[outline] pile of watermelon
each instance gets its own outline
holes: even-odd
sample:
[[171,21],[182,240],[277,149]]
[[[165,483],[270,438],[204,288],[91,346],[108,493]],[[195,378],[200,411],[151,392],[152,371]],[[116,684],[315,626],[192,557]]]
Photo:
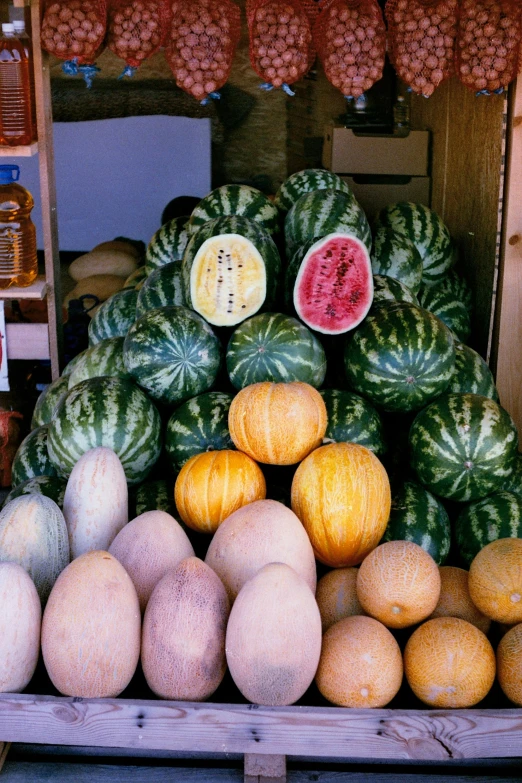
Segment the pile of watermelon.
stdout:
[[[203,451],[234,448],[228,430],[228,411],[236,393],[253,383],[302,381],[320,390],[329,414],[325,442],[354,442],[370,448],[383,460],[393,485],[392,512],[385,539],[410,539],[427,549],[437,562],[468,564],[482,547],[496,538],[522,536],[522,469],[515,425],[501,405],[488,364],[469,345],[472,320],[472,296],[466,280],[456,269],[457,253],[448,229],[438,215],[424,205],[402,202],[383,209],[371,225],[347,184],[331,171],[307,170],[289,176],[272,200],[254,188],[236,184],[215,189],[199,203],[191,216],[170,220],[150,239],[143,265],[124,287],[100,306],[89,327],[90,346],[64,369],[63,376],[46,388],[36,405],[30,434],[22,443],[13,463],[13,488],[8,500],[25,493],[41,493],[61,504],[66,480],[81,455],[96,446],[111,447],[121,460],[138,514],[155,508],[175,512],[172,485],[186,460]],[[263,466],[269,497],[287,502],[293,469]]]

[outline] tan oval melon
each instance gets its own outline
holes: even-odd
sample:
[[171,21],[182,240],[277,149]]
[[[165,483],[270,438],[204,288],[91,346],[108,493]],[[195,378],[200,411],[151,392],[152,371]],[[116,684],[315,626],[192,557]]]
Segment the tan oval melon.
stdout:
[[119,458],[112,449],[100,446],[85,452],[75,465],[67,482],[64,499],[63,512],[67,525],[72,560],[85,552],[96,550],[107,550],[115,537],[128,521],[128,492],[125,474]]
[[122,565],[108,552],[92,551],[78,557],[60,575],[51,592],[42,620],[42,651],[44,663],[53,684],[62,695],[89,698],[107,698],[117,696],[127,687],[137,667],[140,651],[141,617],[138,598],[132,581]]
[[522,624],[517,624],[506,632],[500,642],[497,648],[497,674],[499,683],[505,695],[513,702],[519,706],[522,706]]
[[161,698],[198,701],[209,698],[222,681],[226,670],[225,647],[225,635],[230,606],[224,587],[214,572],[202,561],[194,556],[182,561],[165,575],[155,587],[146,609],[143,624],[141,660],[144,674],[150,689]]
[[29,494],[17,497],[8,503],[0,513],[0,561],[16,562],[25,569],[33,581],[41,600],[45,603],[57,578],[70,561],[70,553],[68,535],[65,519],[58,505],[48,497],[38,494]]
[[135,256],[125,250],[110,247],[108,248],[98,248],[75,259],[69,266],[69,274],[72,279],[78,282],[83,279],[97,275],[115,275],[125,279],[136,270],[138,264]]
[[504,538],[493,541],[480,550],[470,565],[469,578],[469,590],[472,601],[484,615],[500,623],[512,625],[522,621],[522,539],[516,538]]
[[445,616],[457,617],[471,623],[484,633],[488,632],[492,621],[481,613],[472,601],[469,593],[468,580],[468,571],[459,567],[449,566],[438,566],[441,579],[441,590],[439,600],[435,609],[429,619]]
[[2,608],[0,615],[0,693],[20,692],[29,684],[37,665],[40,647],[41,608],[40,599],[34,584],[26,570],[16,563],[0,562],[0,604]]
[[335,569],[326,573],[318,582],[317,586],[316,597],[322,620],[323,633],[331,626],[346,617],[357,615],[363,615],[364,611],[358,599],[356,585],[358,569],[353,567]]
[[182,560],[194,556],[194,550],[187,535],[179,523],[169,514],[159,509],[143,513],[127,524],[115,537],[108,550],[124,567],[134,583],[139,599],[141,610],[143,613],[155,586],[166,573],[177,566]]
[[290,566],[282,563],[270,563],[257,572],[243,587],[237,597],[231,611],[226,634],[226,656],[231,675],[236,685],[245,698],[254,703],[269,706],[283,706],[295,703],[306,691],[313,681],[319,661],[321,650],[321,620],[316,601],[307,584]]
[[64,303],[81,296],[93,296],[103,302],[115,293],[123,288],[125,278],[116,275],[108,274],[98,274],[83,278],[77,283],[73,290],[69,292]]
[[208,549],[205,561],[217,574],[224,584],[232,603],[243,585],[257,573],[262,567],[272,562],[285,563],[293,568],[305,581],[315,595],[317,577],[315,559],[310,541],[302,525],[296,515],[288,508],[278,501],[264,499],[244,506],[236,511],[223,521],[214,535]]
[[109,251],[119,251],[131,256],[137,260],[141,258],[142,254],[133,242],[132,242],[122,238],[120,239],[110,240],[102,242],[96,245],[90,252]]

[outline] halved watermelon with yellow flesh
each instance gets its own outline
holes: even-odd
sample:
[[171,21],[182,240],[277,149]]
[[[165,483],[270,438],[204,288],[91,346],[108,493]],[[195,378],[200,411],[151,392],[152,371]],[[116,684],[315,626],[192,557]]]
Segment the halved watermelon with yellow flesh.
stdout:
[[371,263],[368,250],[364,243],[354,234],[332,233],[315,242],[306,252],[297,272],[293,292],[293,303],[298,317],[311,329],[324,334],[341,334],[355,328],[366,316],[371,306],[373,298],[373,281]]

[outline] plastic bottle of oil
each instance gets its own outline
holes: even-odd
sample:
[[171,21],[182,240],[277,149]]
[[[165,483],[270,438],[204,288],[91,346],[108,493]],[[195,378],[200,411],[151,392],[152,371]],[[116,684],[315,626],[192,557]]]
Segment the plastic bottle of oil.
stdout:
[[14,27],[14,31],[16,36],[23,46],[26,57],[28,61],[28,66],[30,89],[31,118],[32,126],[32,138],[36,140],[37,136],[36,105],[35,100],[34,66],[32,48],[32,41],[26,30],[24,19],[12,19],[11,21]]
[[2,37],[0,41],[0,140],[2,144],[13,146],[30,144],[35,136],[32,118],[32,111],[31,84],[28,60],[23,43],[16,37],[13,24],[9,23],[2,23]]
[[25,287],[31,284],[37,276],[38,266],[35,227],[31,219],[30,214],[34,206],[34,201],[30,192],[17,183],[20,172],[19,165],[0,165],[0,289],[5,289],[12,285]]

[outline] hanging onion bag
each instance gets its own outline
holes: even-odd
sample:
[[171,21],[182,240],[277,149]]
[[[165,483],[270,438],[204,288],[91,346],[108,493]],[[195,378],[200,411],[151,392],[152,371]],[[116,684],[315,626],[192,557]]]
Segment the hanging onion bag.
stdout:
[[131,76],[144,60],[153,55],[161,46],[168,30],[169,18],[169,7],[168,0],[112,0],[109,7],[107,45],[111,51],[126,62],[126,67],[122,74]]
[[41,29],[41,43],[43,49],[58,58],[66,61],[63,67],[64,72],[71,74],[82,73],[89,86],[93,76],[98,69],[93,65],[94,61],[104,48],[104,40],[106,32],[107,12],[105,0],[51,0],[44,7]]

